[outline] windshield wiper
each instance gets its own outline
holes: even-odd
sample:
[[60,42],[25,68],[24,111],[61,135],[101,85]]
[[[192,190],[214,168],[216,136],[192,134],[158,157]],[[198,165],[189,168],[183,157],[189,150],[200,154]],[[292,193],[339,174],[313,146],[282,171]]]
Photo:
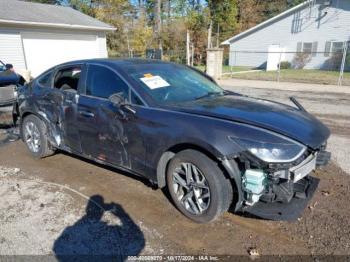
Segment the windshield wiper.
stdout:
[[212,92],[208,92],[204,95],[200,96],[194,99],[197,100],[208,97],[215,95],[222,94],[222,92],[214,92],[210,91]]

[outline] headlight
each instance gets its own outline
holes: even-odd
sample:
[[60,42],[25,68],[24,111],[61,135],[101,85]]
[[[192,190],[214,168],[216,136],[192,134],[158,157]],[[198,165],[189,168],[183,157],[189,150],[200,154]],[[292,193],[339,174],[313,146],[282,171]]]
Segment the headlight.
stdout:
[[275,163],[286,162],[291,162],[297,159],[305,152],[306,148],[305,146],[297,142],[283,136],[269,132],[254,132],[254,131],[248,135],[252,137],[247,137],[248,134],[243,137],[229,136],[229,139],[235,142],[244,149],[248,151],[255,156],[265,162]]

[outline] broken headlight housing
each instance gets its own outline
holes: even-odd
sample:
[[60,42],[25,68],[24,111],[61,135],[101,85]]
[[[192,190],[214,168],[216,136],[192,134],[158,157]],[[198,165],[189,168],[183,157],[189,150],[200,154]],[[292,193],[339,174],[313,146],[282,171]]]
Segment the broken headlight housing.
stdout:
[[247,135],[242,137],[230,136],[229,135],[229,139],[239,145],[243,150],[247,151],[259,159],[265,162],[270,163],[283,163],[292,162],[296,160],[305,152],[307,148],[303,145],[293,140],[288,138],[281,135],[267,131],[265,132],[255,132],[249,133],[249,138]]

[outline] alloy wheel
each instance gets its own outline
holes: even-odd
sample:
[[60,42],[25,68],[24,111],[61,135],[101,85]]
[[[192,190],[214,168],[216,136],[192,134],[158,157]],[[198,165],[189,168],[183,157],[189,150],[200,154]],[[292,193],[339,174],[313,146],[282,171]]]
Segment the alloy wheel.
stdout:
[[175,169],[173,173],[172,179],[173,183],[173,188],[176,195],[177,199],[186,210],[192,214],[197,215],[201,214],[209,208],[211,195],[209,186],[207,180],[198,167],[191,163],[180,163]]
[[36,153],[40,150],[41,142],[40,137],[40,133],[38,128],[33,122],[29,121],[25,123],[24,134],[25,141],[29,148],[32,152]]

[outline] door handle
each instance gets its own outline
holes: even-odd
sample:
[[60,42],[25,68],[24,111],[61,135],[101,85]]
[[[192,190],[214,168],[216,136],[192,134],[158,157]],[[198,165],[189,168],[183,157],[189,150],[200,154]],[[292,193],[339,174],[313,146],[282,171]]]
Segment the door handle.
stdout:
[[79,114],[85,117],[90,117],[90,118],[94,117],[94,114],[92,112],[86,111],[79,111]]

